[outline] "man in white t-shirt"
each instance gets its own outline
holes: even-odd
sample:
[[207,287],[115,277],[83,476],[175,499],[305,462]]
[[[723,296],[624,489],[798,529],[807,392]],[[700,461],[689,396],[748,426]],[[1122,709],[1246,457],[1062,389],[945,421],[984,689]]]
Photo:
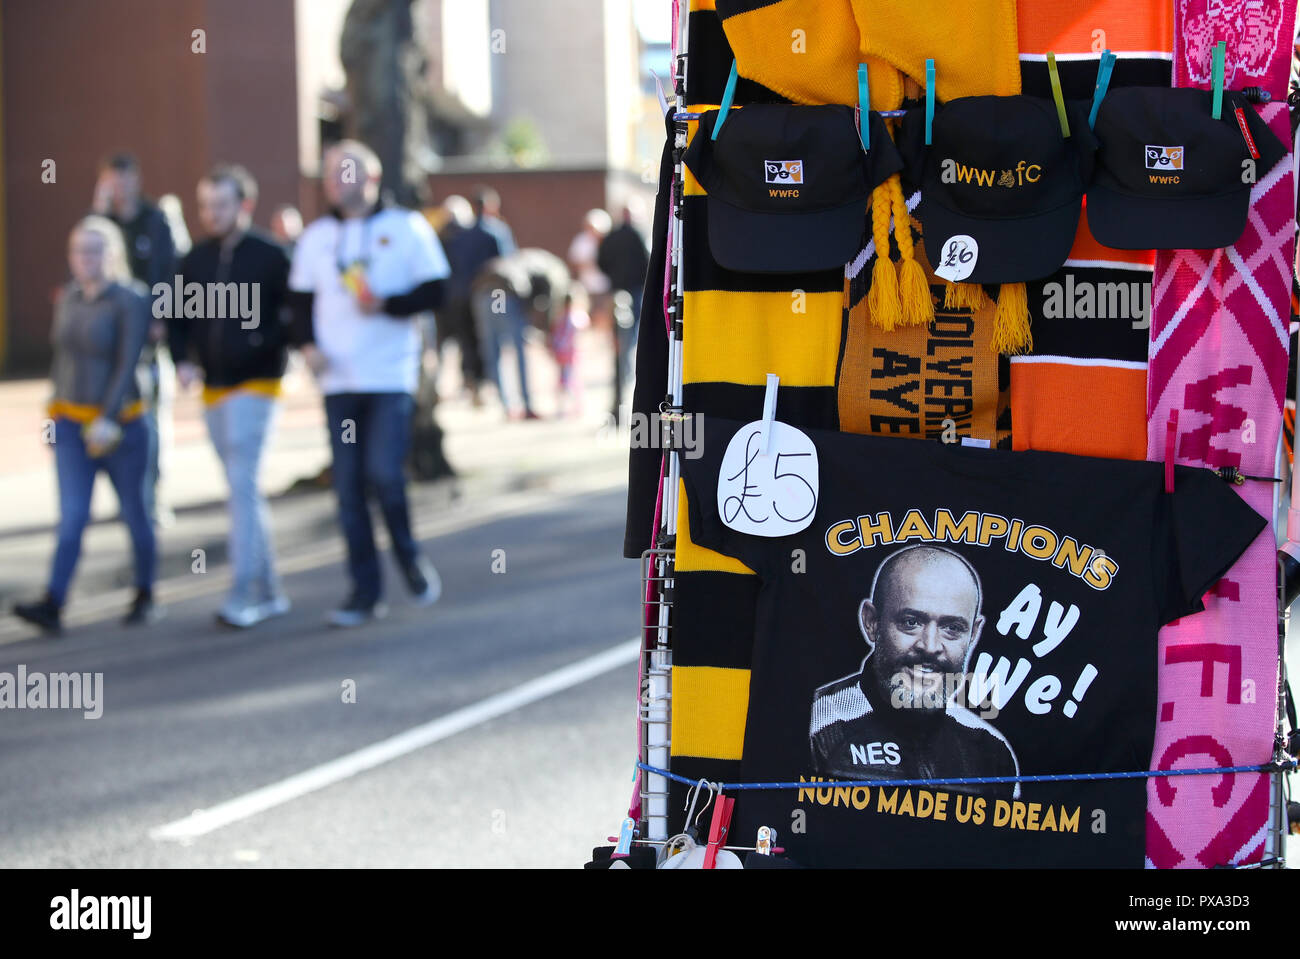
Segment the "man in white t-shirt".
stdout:
[[420,552],[411,532],[404,468],[410,441],[421,346],[417,315],[440,306],[449,267],[434,230],[418,212],[382,204],[379,195],[381,169],[377,155],[358,141],[344,141],[327,150],[323,160],[323,189],[333,209],[304,230],[295,248],[289,282],[298,342],[323,391],[333,456],[332,477],[347,548],[352,590],[346,602],[328,616],[334,626],[354,626],[383,615],[381,568],[366,500],[367,486],[374,492],[410,590],[420,604],[435,603],[442,589],[436,569]]

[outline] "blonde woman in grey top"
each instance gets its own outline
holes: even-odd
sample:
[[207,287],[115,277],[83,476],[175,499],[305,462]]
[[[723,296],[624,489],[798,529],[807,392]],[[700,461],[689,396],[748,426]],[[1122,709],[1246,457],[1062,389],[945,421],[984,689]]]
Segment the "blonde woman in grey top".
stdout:
[[55,309],[52,337],[54,359],[52,369],[53,395],[48,411],[54,423],[54,447],[60,506],[57,543],[46,594],[40,601],[15,605],[14,614],[50,633],[60,632],[61,612],[78,562],[83,531],[89,520],[91,497],[96,476],[102,468],[113,483],[131,539],[134,556],[136,595],[124,621],[132,625],[156,619],[152,593],[156,564],[156,540],[145,510],[144,486],[151,439],[142,417],[144,406],[135,373],[150,321],[147,300],[132,289],[122,236],[115,224],[103,217],[91,216],[80,221],[69,236],[69,264],[72,280],[63,290]]

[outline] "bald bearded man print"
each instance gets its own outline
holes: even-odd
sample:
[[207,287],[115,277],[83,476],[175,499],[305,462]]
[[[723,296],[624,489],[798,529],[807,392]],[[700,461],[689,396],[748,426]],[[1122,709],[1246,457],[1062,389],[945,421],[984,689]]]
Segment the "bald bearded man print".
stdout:
[[[816,690],[809,730],[814,771],[839,780],[966,778],[1020,775],[1016,756],[1002,734],[974,712],[956,703],[948,677],[963,677],[985,622],[982,612],[982,588],[978,574],[967,560],[949,549],[927,545],[904,548],[887,557],[877,569],[869,596],[859,604],[859,627],[870,648],[860,670]],[[944,785],[944,789],[1001,798],[1019,798],[1019,783]]]

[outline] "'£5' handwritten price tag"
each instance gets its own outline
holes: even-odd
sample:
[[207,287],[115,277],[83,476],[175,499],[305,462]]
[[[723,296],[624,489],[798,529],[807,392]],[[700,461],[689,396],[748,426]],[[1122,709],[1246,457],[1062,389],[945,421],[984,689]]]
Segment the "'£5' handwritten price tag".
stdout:
[[802,531],[811,525],[817,506],[819,491],[819,474],[817,454],[812,440],[800,430],[775,420],[769,422],[771,436],[764,453],[763,421],[753,422],[739,429],[730,442],[722,460],[717,495],[718,511],[725,525],[739,532],[766,537],[781,537]]

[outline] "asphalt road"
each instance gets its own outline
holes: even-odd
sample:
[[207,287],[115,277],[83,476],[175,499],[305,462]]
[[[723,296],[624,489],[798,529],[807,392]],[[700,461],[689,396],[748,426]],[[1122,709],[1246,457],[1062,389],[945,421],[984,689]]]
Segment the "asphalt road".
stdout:
[[[339,543],[329,538],[281,543],[292,614],[247,632],[222,631],[212,623],[220,579],[174,577],[159,585],[169,617],[147,630],[125,630],[115,623],[122,602],[84,603],[74,628],[59,640],[9,638],[0,647],[0,671],[103,673],[100,719],[55,709],[4,710],[0,724],[0,867],[579,866],[617,825],[626,808],[635,758],[637,563],[619,559],[625,498],[614,467],[556,487],[491,493],[422,521],[420,532],[445,581],[442,602],[426,611],[409,605],[389,564],[390,617],[364,630],[337,631],[322,626],[321,616],[345,591]],[[318,517],[313,528],[328,528],[328,494],[310,494],[293,508]],[[372,766],[374,744],[390,746],[395,757]],[[587,672],[551,675],[578,662]],[[198,809],[221,815],[218,820],[190,817]]]

